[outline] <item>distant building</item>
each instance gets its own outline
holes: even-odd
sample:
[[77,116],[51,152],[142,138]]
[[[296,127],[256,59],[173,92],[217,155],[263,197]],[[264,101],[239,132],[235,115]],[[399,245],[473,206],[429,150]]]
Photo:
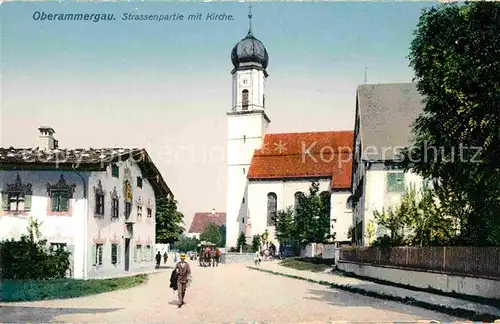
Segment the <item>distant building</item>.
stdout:
[[[366,245],[370,244],[366,226],[373,221],[373,213],[377,210],[400,203],[402,195],[410,183],[414,183],[416,190],[429,183],[423,181],[421,177],[411,173],[404,173],[398,161],[398,153],[400,149],[411,145],[411,136],[412,124],[423,110],[422,96],[418,92],[415,83],[397,83],[393,84],[358,85],[356,101],[355,128],[355,138],[352,185],[354,213],[353,212],[354,238],[355,242],[360,245]],[[383,230],[375,227],[375,235],[371,240],[387,233]]]
[[40,134],[38,148],[0,148],[0,187],[1,195],[0,226],[0,240],[20,237],[27,230],[28,218],[32,217],[42,222],[41,229],[42,235],[55,247],[64,245],[71,253],[71,276],[75,278],[88,278],[119,275],[128,271],[135,271],[154,266],[155,222],[155,197],[172,196],[172,193],[146,151],[141,149],[106,148],[102,149],[61,149],[54,137],[54,130],[50,127],[39,127]]
[[[205,230],[210,223],[212,223],[219,227],[226,224],[226,212],[216,212],[214,208],[211,212],[197,212],[194,216],[189,229],[188,234],[190,237],[199,238],[200,234]],[[217,242],[212,242],[215,243]]]

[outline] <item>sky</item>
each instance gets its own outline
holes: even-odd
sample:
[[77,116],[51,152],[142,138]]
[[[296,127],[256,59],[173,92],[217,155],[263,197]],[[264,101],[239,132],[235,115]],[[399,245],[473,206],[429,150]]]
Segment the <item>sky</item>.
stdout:
[[[185,222],[188,227],[195,212],[225,211],[226,197],[226,167],[225,150],[227,126],[227,113],[231,108],[232,85],[230,52],[232,48],[248,31],[248,3],[195,3],[191,2],[175,3],[39,3],[5,3],[1,4],[2,52],[2,96],[0,112],[0,147],[36,147],[39,126],[48,125],[54,129],[61,148],[138,147],[147,149],[179,203],[179,210],[185,214]],[[364,83],[366,66],[368,83],[412,82],[413,72],[408,66],[408,49],[422,9],[431,6],[431,2],[318,2],[314,3],[274,2],[253,2],[253,34],[264,43],[269,54],[268,79],[266,89],[266,111],[271,120],[268,133],[346,130],[354,129],[355,92],[357,85]],[[220,21],[125,21],[121,19],[123,13],[142,14],[173,14],[214,13],[232,15],[235,19]],[[54,13],[114,13],[116,21],[42,21],[33,19],[35,12]]]

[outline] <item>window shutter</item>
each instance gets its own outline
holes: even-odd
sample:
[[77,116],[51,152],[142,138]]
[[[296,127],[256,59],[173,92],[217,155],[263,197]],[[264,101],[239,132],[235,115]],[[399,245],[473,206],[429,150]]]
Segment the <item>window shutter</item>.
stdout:
[[97,254],[97,249],[96,244],[93,244],[92,249],[93,265],[96,266],[97,262],[98,255]]
[[25,195],[24,198],[24,209],[25,211],[29,211],[31,210],[32,202],[32,195]]
[[51,202],[51,210],[54,211],[58,211],[58,207],[59,195],[57,194],[52,193],[50,198]]
[[68,194],[66,192],[62,192],[64,193],[61,193],[59,197],[60,197],[60,211],[67,211],[69,210],[68,201]]
[[8,193],[6,192],[2,192],[1,195],[1,207],[3,211],[7,211],[9,206],[8,195]]
[[121,263],[121,245],[117,245],[117,263]]

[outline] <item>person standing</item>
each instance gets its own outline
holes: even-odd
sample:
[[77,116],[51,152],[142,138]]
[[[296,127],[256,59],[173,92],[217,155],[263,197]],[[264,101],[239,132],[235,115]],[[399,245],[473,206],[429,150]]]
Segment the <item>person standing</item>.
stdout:
[[164,262],[164,264],[166,264],[168,260],[168,256],[167,252],[164,252],[163,256]]
[[158,251],[156,257],[156,267],[158,268],[160,267],[161,259],[161,255],[160,251]]
[[184,300],[187,286],[188,283],[191,279],[191,274],[190,265],[185,261],[186,255],[181,253],[180,258],[180,262],[176,266],[177,277],[178,297],[179,301],[178,308],[181,308],[185,304]]

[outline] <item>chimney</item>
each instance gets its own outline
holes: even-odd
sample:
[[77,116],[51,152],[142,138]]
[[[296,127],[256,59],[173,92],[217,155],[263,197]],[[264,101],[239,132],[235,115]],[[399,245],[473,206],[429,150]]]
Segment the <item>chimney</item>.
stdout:
[[40,133],[39,138],[39,143],[38,145],[39,149],[44,150],[50,150],[57,149],[58,147],[58,141],[54,138],[53,134],[55,133],[54,129],[48,126],[42,126],[38,128],[38,129]]
[[216,213],[215,208],[213,208],[211,213],[213,214],[211,215],[215,215]]

